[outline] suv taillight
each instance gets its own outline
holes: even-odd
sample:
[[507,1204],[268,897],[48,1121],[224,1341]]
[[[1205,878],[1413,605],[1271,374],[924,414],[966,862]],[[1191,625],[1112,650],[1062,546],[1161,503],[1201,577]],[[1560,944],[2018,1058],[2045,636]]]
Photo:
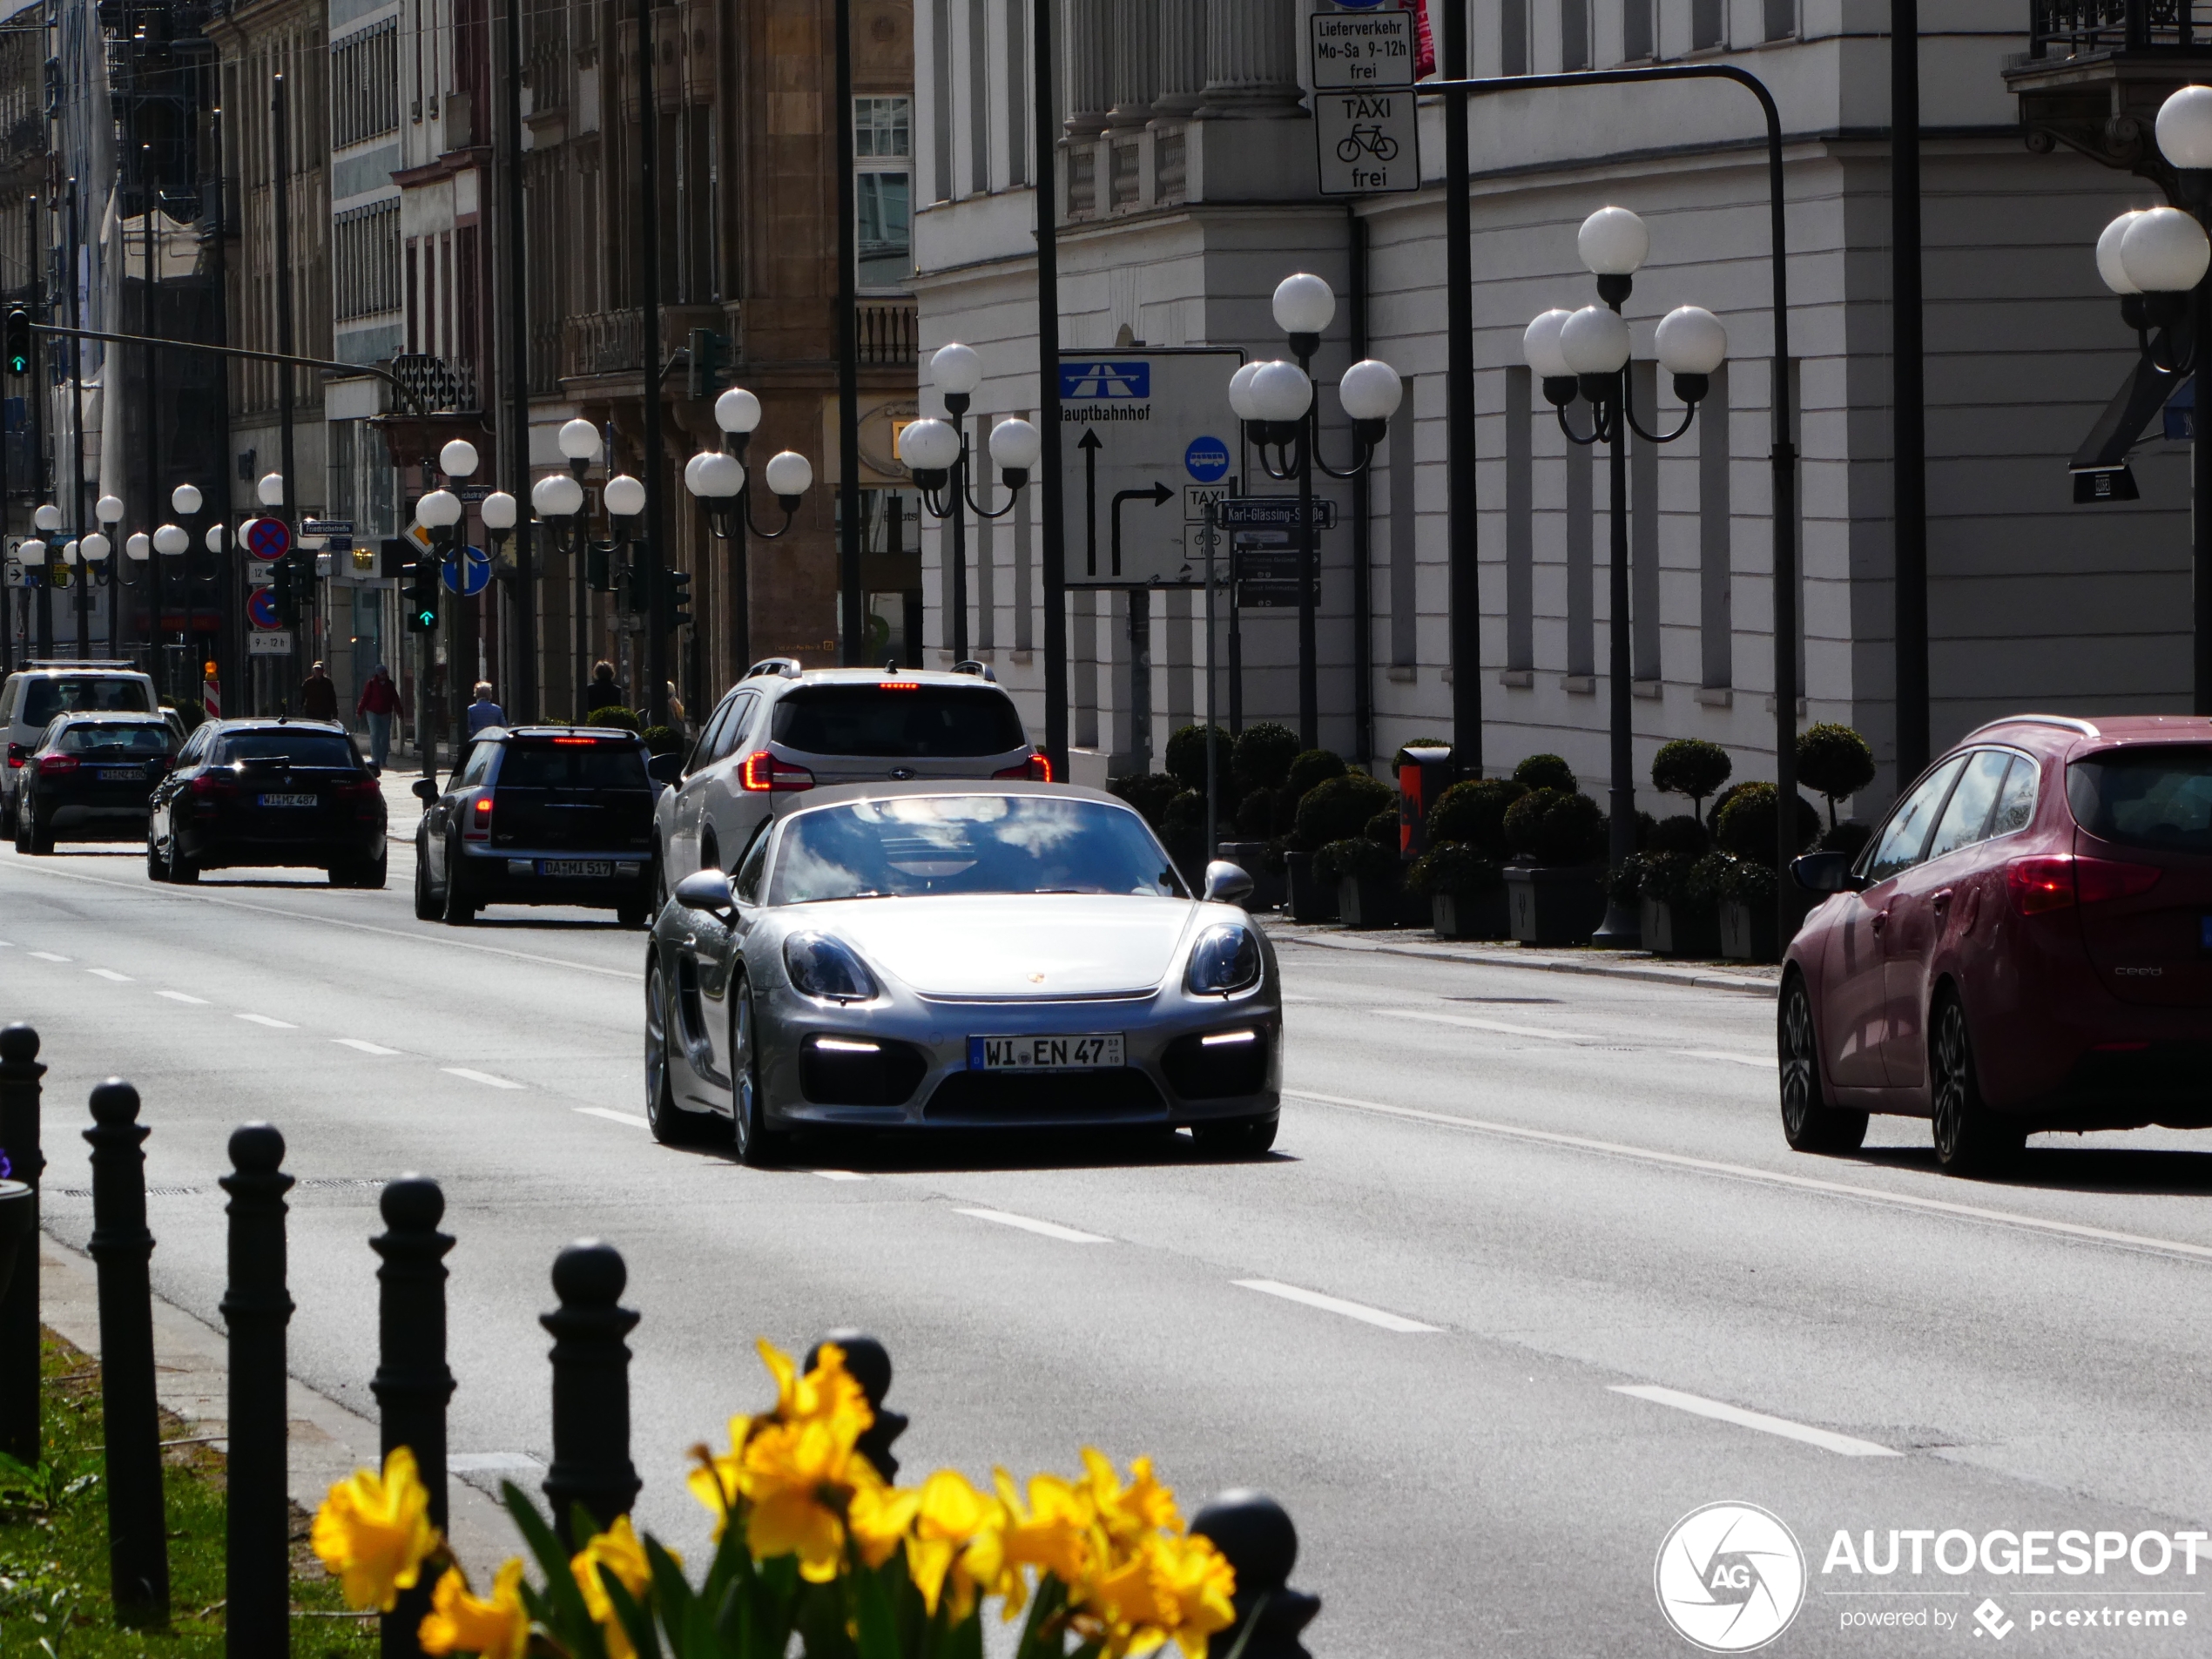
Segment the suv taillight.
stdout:
[[75,756],[57,753],[39,757],[37,769],[42,775],[51,775],[71,772],[78,769],[79,763]]
[[210,772],[202,773],[192,779],[190,787],[192,794],[202,799],[217,796],[236,796],[239,792],[237,781],[233,776]]
[[2161,867],[2090,857],[2060,854],[2019,859],[2006,866],[2006,882],[2016,909],[2026,917],[2081,904],[2092,904],[2141,894],[2156,885],[2162,874]]
[[740,770],[740,787],[748,792],[784,792],[809,790],[816,786],[813,773],[806,769],[779,761],[770,751],[760,750],[747,756]]
[[993,774],[995,779],[1025,779],[1047,782],[1054,781],[1049,759],[1042,753],[1033,753],[1027,761],[1018,765],[1000,771]]

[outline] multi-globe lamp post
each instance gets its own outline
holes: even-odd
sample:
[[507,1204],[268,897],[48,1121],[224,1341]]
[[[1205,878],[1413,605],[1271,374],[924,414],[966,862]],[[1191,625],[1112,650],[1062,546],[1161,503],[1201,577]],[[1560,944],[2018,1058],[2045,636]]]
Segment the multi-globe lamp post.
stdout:
[[[951,419],[922,418],[908,423],[899,434],[897,454],[914,481],[926,511],[950,526],[953,601],[949,644],[955,664],[968,660],[966,515],[972,510],[981,520],[995,520],[1011,514],[1040,457],[1043,441],[1035,425],[1014,416],[993,427],[987,446],[1009,496],[1003,507],[989,509],[988,483],[980,499],[973,488],[973,460],[964,419],[982,377],[981,357],[970,347],[954,341],[940,348],[931,358],[931,378]],[[921,660],[919,643],[909,642],[909,654]]]
[[[1630,392],[1631,329],[1621,312],[1649,252],[1649,232],[1641,219],[1629,209],[1609,206],[1588,216],[1578,232],[1578,253],[1595,279],[1600,302],[1572,312],[1555,307],[1539,314],[1524,331],[1523,354],[1569,443],[1584,447],[1609,445],[1608,679],[1610,762],[1608,861],[1615,869],[1635,850],[1630,562],[1627,447],[1629,433],[1651,444],[1672,442],[1687,434],[1727,352],[1726,331],[1713,313],[1695,306],[1680,306],[1660,320],[1654,339],[1659,365],[1672,374],[1675,394],[1686,407],[1679,423],[1669,433],[1648,429],[1635,414]],[[1640,918],[1614,897],[1608,880],[1606,916],[1594,937],[1601,943],[1631,948],[1640,941]],[[1568,413],[1579,400],[1591,408],[1588,434],[1576,432]]]
[[[2121,318],[2136,333],[2140,352],[2149,367],[2175,388],[2212,359],[2212,284],[2206,280],[2212,256],[2202,220],[2212,208],[2212,86],[2189,85],[2175,91],[2162,103],[2154,125],[2158,149],[2175,172],[2172,192],[2183,204],[2125,212],[2107,226],[2096,244],[2096,264],[2104,281],[2121,300]],[[2199,715],[2212,714],[2212,432],[2207,432],[2206,400],[2198,388],[2191,413],[2193,524],[2192,544],[2192,710]]]
[[38,506],[33,512],[33,525],[45,548],[44,567],[41,572],[37,616],[37,654],[42,658],[51,658],[54,651],[52,604],[53,564],[58,550],[53,539],[63,521],[59,508],[50,502]]
[[751,475],[744,456],[764,414],[759,398],[748,389],[734,387],[721,393],[713,408],[716,422],[723,435],[721,449],[699,451],[685,465],[684,478],[687,489],[705,508],[713,533],[730,543],[730,617],[732,651],[738,674],[742,678],[751,663],[748,554],[748,536],[769,542],[787,535],[813,480],[813,464],[800,453],[784,449],[770,458],[763,470],[764,482],[783,513],[783,523],[773,529],[764,529],[752,522]]
[[1333,467],[1320,457],[1318,415],[1310,366],[1336,310],[1336,296],[1325,279],[1306,272],[1284,278],[1271,296],[1274,320],[1285,334],[1295,361],[1278,360],[1246,363],[1233,373],[1229,384],[1229,401],[1270,479],[1296,482],[1298,489],[1298,690],[1300,743],[1306,749],[1319,747],[1316,589],[1319,586],[1314,523],[1313,475],[1317,470],[1332,479],[1352,480],[1368,470],[1403,396],[1403,383],[1395,368],[1378,360],[1366,359],[1349,367],[1338,381],[1339,402],[1353,424],[1354,457],[1346,467]]
[[576,718],[583,718],[582,702],[588,677],[590,645],[587,624],[589,589],[585,556],[585,510],[588,497],[582,481],[599,455],[602,445],[598,428],[579,416],[564,422],[556,438],[569,470],[537,479],[531,490],[532,507],[539,518],[550,524],[565,523],[575,570],[574,661]]

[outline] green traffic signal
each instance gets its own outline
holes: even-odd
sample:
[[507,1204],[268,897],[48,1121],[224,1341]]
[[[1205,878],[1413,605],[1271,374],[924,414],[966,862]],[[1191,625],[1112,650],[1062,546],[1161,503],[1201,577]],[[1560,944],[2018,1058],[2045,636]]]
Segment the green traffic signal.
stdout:
[[415,560],[410,569],[405,624],[408,631],[428,632],[435,631],[438,614],[436,590],[440,570],[440,561],[433,554],[425,554]]
[[31,359],[31,324],[29,311],[22,307],[10,307],[6,315],[4,352],[7,374],[11,376],[23,376],[30,372]]

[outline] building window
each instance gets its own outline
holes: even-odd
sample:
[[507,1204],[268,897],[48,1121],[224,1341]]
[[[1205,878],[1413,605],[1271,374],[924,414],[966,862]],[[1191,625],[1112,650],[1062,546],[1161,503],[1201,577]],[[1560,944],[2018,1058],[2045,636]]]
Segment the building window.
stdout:
[[1533,374],[1526,366],[1510,366],[1505,374],[1507,669],[1525,671],[1534,668],[1534,458]]
[[1501,73],[1508,77],[1529,73],[1527,0],[1503,0],[1500,9],[1501,47]]
[[1623,15],[1622,57],[1624,61],[1635,62],[1655,57],[1654,0],[1626,0]]
[[1709,50],[1724,47],[1727,44],[1726,8],[1723,0],[1691,0],[1691,44],[1693,50]]
[[1561,72],[1585,71],[1591,67],[1589,0],[1561,0]]
[[1727,367],[1724,363],[1710,378],[1708,394],[1697,418],[1700,627],[1703,685],[1715,689],[1732,685],[1732,655],[1730,412]]
[[857,239],[857,283],[861,288],[902,289],[908,287],[913,272],[911,219],[912,203],[911,97],[859,97],[854,99]]
[[333,222],[333,271],[335,317],[340,321],[395,312],[401,307],[401,274],[400,200],[394,199],[336,213]]
[[397,129],[399,124],[398,53],[398,21],[395,17],[334,43],[331,48],[331,142],[334,149],[348,146]]
[[1770,42],[1793,37],[1797,32],[1797,0],[1764,0],[1764,38]]

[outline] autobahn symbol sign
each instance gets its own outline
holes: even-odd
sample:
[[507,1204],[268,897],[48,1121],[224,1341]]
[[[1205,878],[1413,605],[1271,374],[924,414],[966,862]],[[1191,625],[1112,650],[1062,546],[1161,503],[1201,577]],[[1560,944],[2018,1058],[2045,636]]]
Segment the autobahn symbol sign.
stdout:
[[1203,570],[1192,568],[1185,542],[1185,491],[1201,486],[1227,493],[1242,469],[1241,428],[1227,402],[1228,381],[1244,359],[1238,349],[1110,349],[1086,358],[1063,354],[1059,366],[1062,430],[1063,512],[1068,585],[1076,588],[1201,585]]

